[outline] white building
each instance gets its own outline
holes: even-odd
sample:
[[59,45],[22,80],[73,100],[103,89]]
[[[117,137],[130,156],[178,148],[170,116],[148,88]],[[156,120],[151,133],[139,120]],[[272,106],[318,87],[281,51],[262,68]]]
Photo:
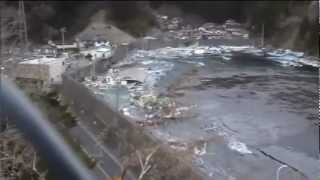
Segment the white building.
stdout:
[[80,55],[81,54],[85,56],[89,55],[90,54],[92,55],[93,59],[96,59],[107,58],[111,57],[112,53],[112,49],[111,46],[108,46],[102,45],[97,48],[90,49],[86,50],[80,51]]
[[65,51],[66,52],[78,52],[80,50],[80,46],[79,42],[75,42],[71,44],[55,44],[54,42],[50,41],[49,40],[48,45],[49,45],[53,48],[55,48],[55,50],[59,53],[61,53]]
[[96,41],[95,43],[94,41],[94,46],[97,47],[103,47],[101,46],[110,47],[111,46],[110,42],[106,41]]
[[65,58],[60,58],[48,57],[44,56],[38,58],[26,61],[20,62],[15,69],[15,75],[16,79],[18,82],[28,86],[33,89],[34,88],[40,89],[42,91],[46,91],[50,90],[51,86],[56,84],[60,84],[62,81],[62,75],[65,71],[66,67],[65,62]]

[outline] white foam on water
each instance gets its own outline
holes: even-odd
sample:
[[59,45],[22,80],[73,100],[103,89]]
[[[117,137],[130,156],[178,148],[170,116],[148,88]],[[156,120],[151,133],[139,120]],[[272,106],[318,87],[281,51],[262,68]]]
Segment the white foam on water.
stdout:
[[231,138],[229,141],[228,146],[231,149],[237,151],[242,154],[252,154],[252,150],[251,152],[246,145],[246,144],[243,143],[234,139],[235,138]]
[[307,59],[301,58],[297,61],[302,64],[311,66],[319,68],[320,66],[320,60],[318,59],[319,60]]
[[175,59],[192,57],[196,58],[196,57],[208,55],[220,56],[223,60],[231,60],[233,53],[238,52],[255,55],[255,56],[262,57],[266,56],[267,59],[280,63],[283,66],[294,66],[299,67],[305,65],[316,67],[320,67],[320,66],[317,60],[311,60],[305,57],[303,52],[297,52],[287,49],[283,49],[267,50],[264,48],[261,49],[253,46],[226,46],[220,45],[222,46],[200,46],[178,47],[174,48],[170,47],[161,48],[149,51],[143,50],[139,50],[133,55],[133,59],[140,58],[144,59],[147,58]]

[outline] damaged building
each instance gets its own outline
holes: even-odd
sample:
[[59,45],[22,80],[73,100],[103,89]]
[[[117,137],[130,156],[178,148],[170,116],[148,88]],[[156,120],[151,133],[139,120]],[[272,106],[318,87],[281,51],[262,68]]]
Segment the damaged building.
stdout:
[[22,85],[26,87],[30,90],[34,90],[44,92],[49,92],[55,84],[60,84],[62,80],[61,77],[62,73],[66,70],[65,62],[65,58],[56,58],[48,56],[44,56],[40,57],[18,63],[15,72],[15,77],[17,82]]

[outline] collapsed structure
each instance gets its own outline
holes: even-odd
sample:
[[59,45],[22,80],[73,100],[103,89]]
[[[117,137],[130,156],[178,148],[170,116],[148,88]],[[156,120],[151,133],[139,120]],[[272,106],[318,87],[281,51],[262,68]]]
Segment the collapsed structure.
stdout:
[[160,29],[164,32],[164,37],[171,39],[182,40],[207,40],[228,39],[241,38],[245,39],[249,39],[249,33],[242,25],[238,23],[233,20],[228,20],[223,24],[219,24],[208,22],[200,26],[196,26],[189,24],[185,23],[183,19],[178,17],[170,17],[160,14],[156,14],[157,20],[160,25]]

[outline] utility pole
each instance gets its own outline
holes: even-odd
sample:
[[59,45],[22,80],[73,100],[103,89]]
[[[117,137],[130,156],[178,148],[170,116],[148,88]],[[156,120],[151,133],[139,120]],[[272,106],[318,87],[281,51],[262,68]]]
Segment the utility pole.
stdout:
[[263,22],[262,27],[261,40],[261,46],[263,49],[264,45],[264,38],[265,34],[264,36],[265,33],[265,29],[264,31],[265,27],[263,26],[265,26]]
[[[320,121],[317,122],[318,128],[318,160],[320,160]],[[318,91],[320,96],[320,86],[318,86]],[[320,100],[319,98],[319,103],[318,108],[320,109]],[[320,114],[320,110],[318,112],[318,116]],[[318,69],[319,74],[320,73],[320,69]],[[320,84],[320,79],[318,81]],[[317,133],[316,136],[317,138]]]
[[94,82],[96,79],[96,71],[95,73],[96,69],[96,63],[95,65],[97,56],[98,55],[94,54],[92,60],[92,64],[91,77]]
[[116,90],[117,88],[116,93],[116,111],[119,111],[119,86],[120,88],[119,83],[121,82],[116,81]]
[[[116,72],[112,73],[112,75],[114,77],[112,77],[115,81],[116,97],[115,98],[116,103],[115,101],[115,107],[116,111],[119,111],[119,98],[120,82],[121,82],[119,78],[118,80],[117,77],[119,77],[119,76],[118,72]],[[116,116],[114,117],[116,118]],[[116,120],[118,119],[114,119]]]
[[[3,31],[2,33],[3,29],[1,28],[3,28],[2,24],[3,16],[4,2],[0,2],[0,91],[2,91],[2,83],[4,76],[4,71],[5,69],[3,63],[3,57],[4,43]],[[3,111],[4,113],[4,104],[2,103],[0,103],[0,132],[2,132],[6,129],[7,125],[7,117],[5,117]],[[2,168],[2,162],[0,162],[0,168]]]
[[19,5],[18,14],[18,21],[19,37],[20,47],[22,47],[23,41],[22,42],[23,38],[23,31],[21,26],[22,22],[22,9],[21,5],[22,5],[20,0],[19,0],[18,5]]
[[25,40],[24,38],[25,44],[25,48],[28,49],[28,44],[29,46],[28,42],[29,44],[28,40],[27,25],[26,17],[25,12],[25,8],[23,0],[21,0],[22,11],[23,25],[25,36],[24,35]]
[[66,28],[64,27],[60,29],[61,34],[62,38],[62,43],[63,49],[62,47],[64,53],[64,44],[65,40],[64,33],[66,32]]
[[[1,6],[0,4],[0,39],[1,37],[0,42],[0,54],[1,52],[3,56],[8,48],[9,49],[10,48],[5,47],[5,43],[6,45],[5,40],[6,40],[4,36],[5,27],[4,25],[5,19],[8,17],[4,17],[4,13],[3,12],[4,6],[3,2],[0,2]],[[0,57],[2,57],[1,55]]]
[[[0,2],[0,60],[1,76],[0,78],[3,78],[2,77],[3,62],[3,58],[4,42],[3,44],[4,40],[4,37],[1,36],[3,35],[2,30],[3,26],[1,25],[3,25],[2,21],[3,17],[3,2]],[[3,80],[1,79],[0,79],[0,80]]]
[[27,25],[25,13],[25,9],[23,0],[19,0],[19,8],[18,12],[19,26],[19,39],[21,43],[21,47],[23,50],[24,53],[28,48],[28,42]]
[[3,26],[1,25],[3,25],[2,22],[3,16],[2,18],[3,12],[2,14],[3,10],[3,3],[5,2],[0,2],[0,66],[2,66],[2,58],[3,46],[2,31]]
[[3,65],[1,63],[0,72],[0,88],[2,86],[2,82],[4,77],[4,71],[5,69]]
[[[2,51],[3,47],[1,46],[3,45],[2,42],[3,42],[2,35],[2,18],[3,12],[2,14],[3,6],[3,2],[0,2],[0,91],[2,91],[2,84],[3,72],[2,74],[3,69],[2,65],[3,60]],[[2,108],[2,103],[0,103],[0,121],[2,125],[4,119],[4,117],[3,119]],[[2,168],[2,164],[0,164],[0,168]]]

